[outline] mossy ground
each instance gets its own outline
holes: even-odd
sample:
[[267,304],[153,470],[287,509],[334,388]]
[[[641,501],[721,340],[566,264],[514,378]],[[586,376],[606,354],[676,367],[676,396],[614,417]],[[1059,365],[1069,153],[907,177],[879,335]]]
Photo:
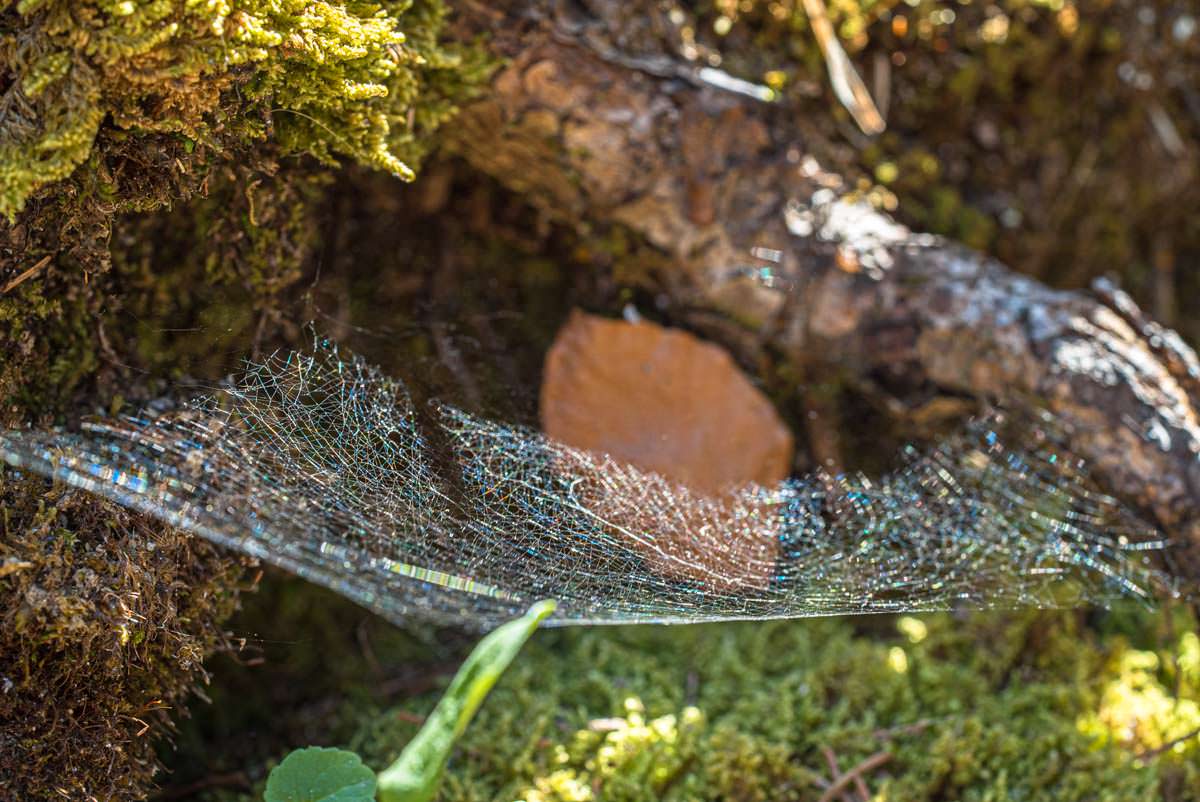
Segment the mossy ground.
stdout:
[[[503,678],[456,750],[439,800],[497,800],[556,801],[684,799],[743,800],[819,800],[836,766],[843,773],[873,757],[878,763],[861,777],[871,800],[1170,800],[1200,800],[1200,745],[1195,738],[1155,754],[1155,750],[1200,726],[1200,643],[1188,613],[1122,608],[1111,613],[1039,612],[740,623],[676,627],[624,627],[540,632]],[[360,676],[324,710],[324,743],[346,744],[380,769],[404,746],[437,699],[436,688],[390,704],[369,690],[373,680]],[[255,800],[268,764],[250,760],[239,782],[256,781],[252,790],[208,790],[196,798],[224,802]],[[368,661],[362,649],[331,647],[318,658],[347,678]],[[376,675],[382,687],[389,671],[412,677],[412,667],[393,666]],[[450,671],[441,655],[431,673],[448,682]]]

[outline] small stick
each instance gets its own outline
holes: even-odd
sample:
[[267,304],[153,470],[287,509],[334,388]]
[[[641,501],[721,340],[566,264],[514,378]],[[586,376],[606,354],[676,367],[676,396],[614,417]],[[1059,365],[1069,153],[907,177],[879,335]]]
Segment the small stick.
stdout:
[[870,792],[864,780],[861,775],[854,775],[854,782],[859,795],[862,802],[870,802]]
[[831,802],[849,785],[864,774],[881,766],[892,759],[892,755],[887,752],[879,752],[865,759],[840,777],[835,778],[834,782],[824,791],[818,802]]
[[887,125],[862,81],[839,42],[828,16],[823,0],[802,0],[812,29],[824,56],[834,94],[851,115],[862,131],[869,135],[876,135],[885,130]]
[[[843,780],[845,779],[841,773],[838,764],[837,756],[830,747],[823,745],[820,748],[826,760],[830,773],[830,783],[823,785],[832,800],[837,793],[836,789],[844,786]],[[844,802],[854,802],[848,798],[848,790],[840,795]]]
[[873,59],[873,85],[877,107],[881,118],[886,119],[890,104],[891,82],[891,61],[883,52],[876,52]]
[[1142,761],[1146,761],[1162,754],[1172,749],[1176,746],[1200,735],[1200,727],[1197,728],[1156,748],[1144,752],[1137,756],[1137,760]]
[[51,261],[52,255],[47,255],[32,266],[8,282],[0,290],[0,295],[6,294],[33,276],[47,265]]
[[831,775],[831,779],[834,783],[838,782],[841,776],[840,769],[838,765],[836,756],[831,748],[823,745],[820,749],[826,760]]
[[423,725],[427,718],[424,716],[406,711],[400,710],[395,713],[395,716],[398,720],[419,725]]

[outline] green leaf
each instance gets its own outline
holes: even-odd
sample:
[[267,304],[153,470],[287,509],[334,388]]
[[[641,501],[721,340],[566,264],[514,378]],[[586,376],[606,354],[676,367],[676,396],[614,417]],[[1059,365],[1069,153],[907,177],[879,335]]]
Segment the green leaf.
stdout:
[[395,762],[379,775],[379,802],[428,802],[436,793],[445,765],[455,741],[462,733],[490,690],[540,623],[555,610],[555,602],[545,601],[533,606],[523,617],[505,624],[488,634],[475,648],[457,673],[446,692],[424,725]]
[[358,755],[353,752],[332,748],[310,747],[292,751],[283,761],[270,772],[264,795],[265,802],[374,802],[376,781],[374,772],[363,763]]

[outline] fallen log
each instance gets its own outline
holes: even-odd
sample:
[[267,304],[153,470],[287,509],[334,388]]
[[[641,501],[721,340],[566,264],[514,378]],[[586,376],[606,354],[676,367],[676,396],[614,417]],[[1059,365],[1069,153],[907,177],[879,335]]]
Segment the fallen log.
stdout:
[[[1103,281],[1089,291],[1055,291],[967,248],[905,228],[864,204],[847,201],[842,179],[823,170],[806,150],[803,120],[726,80],[682,60],[663,42],[660,14],[648,6],[603,0],[582,3],[498,3],[485,8],[469,0],[460,0],[457,35],[469,37],[490,29],[494,52],[505,60],[485,98],[466,109],[455,125],[452,146],[475,167],[520,193],[552,219],[588,231],[604,226],[623,226],[669,257],[675,269],[661,278],[663,291],[685,302],[699,321],[718,315],[728,323],[724,338],[778,349],[799,363],[831,363],[847,374],[900,386],[926,385],[999,404],[1042,403],[1064,421],[1071,449],[1089,461],[1104,487],[1132,503],[1182,545],[1178,569],[1191,579],[1200,576],[1200,360],[1176,334],[1146,318],[1127,295]],[[751,254],[770,256],[756,268]]]

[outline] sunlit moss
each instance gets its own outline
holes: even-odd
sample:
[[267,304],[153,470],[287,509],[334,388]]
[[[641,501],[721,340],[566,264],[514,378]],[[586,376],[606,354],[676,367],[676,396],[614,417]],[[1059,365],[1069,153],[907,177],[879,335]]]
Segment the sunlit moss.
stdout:
[[[625,716],[594,720],[573,734],[567,744],[556,749],[551,761],[556,767],[548,774],[534,778],[528,786],[515,792],[516,798],[525,802],[590,802],[598,798],[616,799],[633,797],[644,793],[663,794],[694,758],[700,735],[705,727],[704,716],[697,708],[688,705],[678,714],[667,714],[648,720],[641,700],[636,697],[625,699]],[[603,787],[603,797],[597,797],[596,787]]]
[[[594,800],[817,800],[831,781],[830,759],[844,772],[870,758],[878,762],[862,776],[874,800],[912,802],[942,799],[1106,800],[1116,802],[1195,800],[1199,766],[1185,749],[1139,760],[1154,742],[1105,739],[1079,722],[1105,716],[1114,683],[1128,683],[1131,669],[1164,694],[1173,685],[1172,671],[1191,672],[1190,622],[1132,609],[1098,620],[1098,629],[1085,627],[1073,612],[904,617],[890,630],[874,619],[860,635],[849,621],[769,622],[678,627],[634,627],[540,633],[497,687],[452,758],[442,801],[590,802]],[[437,695],[432,693],[391,708],[359,707],[350,715],[359,725],[348,745],[381,766],[410,738]],[[1200,695],[1194,686],[1181,681],[1176,711],[1194,706]],[[1159,654],[1158,672],[1148,667],[1144,654]]]
[[[355,3],[243,0],[123,2],[0,1],[0,117],[0,281],[22,276],[21,284],[0,297],[0,350],[13,357],[0,366],[0,419],[7,423],[60,414],[98,372],[127,364],[151,368],[172,360],[164,333],[226,287],[237,297],[228,310],[259,341],[278,327],[282,294],[304,271],[319,234],[315,212],[336,160],[406,177],[436,141],[436,129],[482,87],[494,66],[482,44],[444,43],[445,6],[438,0]],[[154,360],[131,358],[134,350]]]
[[1153,651],[1125,650],[1115,658],[1115,675],[1104,687],[1098,709],[1080,718],[1078,725],[1081,731],[1104,741],[1114,741],[1144,751],[1167,747],[1179,754],[1200,754],[1200,738],[1184,738],[1200,728],[1200,687],[1195,684],[1197,656],[1196,634],[1192,632],[1184,635],[1172,652],[1168,654],[1170,671],[1180,681],[1181,691],[1179,697],[1161,681],[1165,667],[1160,655]]
[[928,635],[928,627],[924,621],[920,618],[911,616],[902,616],[897,621],[897,630],[906,636],[911,643],[917,644],[924,640]]
[[0,138],[0,213],[12,219],[36,189],[66,177],[86,161],[103,126],[135,136],[173,135],[189,144],[224,145],[273,139],[284,153],[306,153],[328,163],[341,156],[407,179],[412,177],[411,159],[417,158],[416,133],[443,120],[447,110],[437,102],[422,109],[420,88],[429,71],[459,68],[462,55],[436,44],[443,13],[439,4],[404,0],[353,3],[247,0],[202,0],[137,2],[45,0],[6,0],[0,4],[0,72],[14,79],[6,100],[4,133]]

